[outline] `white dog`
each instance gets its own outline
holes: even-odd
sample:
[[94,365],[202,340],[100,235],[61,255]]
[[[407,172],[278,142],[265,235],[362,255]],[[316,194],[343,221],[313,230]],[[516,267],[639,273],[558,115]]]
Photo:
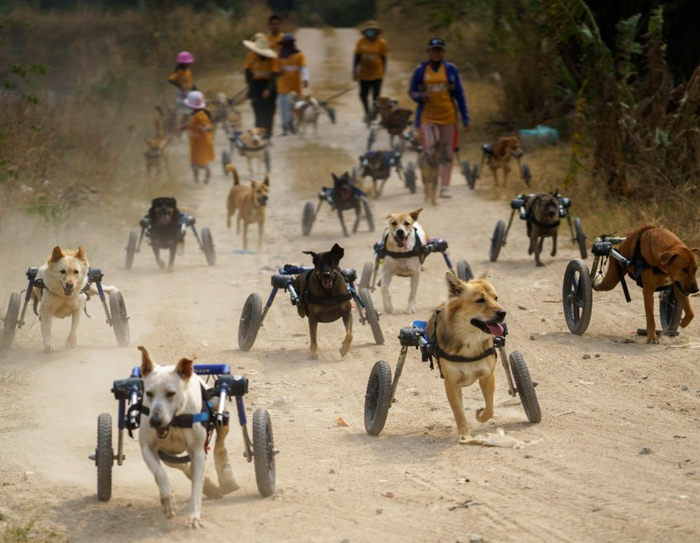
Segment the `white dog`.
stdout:
[[[87,293],[85,289],[88,282],[89,265],[84,248],[80,245],[77,251],[62,251],[60,247],[56,246],[44,265],[39,268],[35,282],[43,284],[43,288],[38,286],[33,287],[31,297],[35,306],[40,303],[39,312],[44,351],[52,353],[55,349],[52,336],[52,318],[72,317],[71,327],[67,340],[69,346],[74,349],[77,344],[77,331],[87,298],[87,294],[96,295],[98,290],[91,284]],[[110,295],[118,291],[114,286],[103,286],[103,290]]]
[[385,254],[381,271],[381,288],[384,309],[388,314],[393,313],[393,308],[389,286],[394,275],[411,278],[410,293],[408,302],[407,313],[411,314],[416,312],[416,299],[421,269],[422,260],[420,252],[422,246],[426,244],[428,238],[424,230],[416,220],[423,208],[407,213],[395,213],[387,216],[389,224],[384,237]]
[[[201,528],[201,506],[203,493],[212,498],[219,498],[239,488],[233,475],[225,442],[230,427],[224,426],[217,428],[214,452],[218,486],[205,475],[207,430],[206,422],[190,422],[190,427],[180,421],[180,416],[207,413],[208,407],[203,399],[204,383],[193,371],[193,360],[182,358],[176,365],[160,366],[152,362],[146,349],[139,345],[142,355],[141,375],[143,380],[143,413],[148,416],[148,423],[140,426],[139,441],[143,458],[156,480],[164,513],[169,519],[175,515],[176,502],[168,477],[161,460],[168,465],[182,470],[192,482],[187,527]],[[169,460],[185,451],[191,461],[187,463],[174,463]],[[218,398],[212,398],[213,410],[218,408]]]
[[301,135],[304,135],[307,125],[313,125],[314,129],[314,135],[318,138],[318,119],[323,109],[317,99],[311,96],[299,97],[294,93],[290,93],[292,102],[292,107],[294,119],[295,131]]

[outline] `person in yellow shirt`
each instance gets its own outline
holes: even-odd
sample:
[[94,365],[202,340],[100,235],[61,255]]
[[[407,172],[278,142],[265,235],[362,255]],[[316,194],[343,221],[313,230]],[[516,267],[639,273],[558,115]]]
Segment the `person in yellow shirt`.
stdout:
[[274,115],[276,107],[277,87],[277,80],[279,73],[279,59],[277,53],[271,48],[267,36],[262,33],[256,33],[252,40],[243,40],[243,45],[250,50],[244,61],[245,76],[248,87],[248,98],[250,98],[254,113],[256,126],[265,129],[267,138],[271,139]]
[[196,90],[193,80],[191,66],[195,59],[194,55],[186,50],[178,53],[176,61],[177,63],[174,72],[168,78],[168,82],[176,87],[175,104],[176,110],[184,116],[188,116],[191,110],[183,103],[191,90]]
[[190,163],[193,171],[195,184],[199,182],[199,169],[204,169],[206,173],[204,181],[205,184],[210,181],[211,174],[209,163],[215,160],[213,141],[213,125],[210,114],[206,109],[206,103],[202,93],[198,91],[191,91],[183,102],[191,111],[189,122],[187,127],[189,136],[190,154]]
[[298,96],[302,97],[302,87],[309,87],[308,71],[304,54],[297,49],[295,37],[291,34],[285,33],[280,41],[280,49],[279,53],[280,63],[280,74],[277,80],[278,104],[282,121],[283,135],[293,131],[293,123],[292,104],[288,95],[293,92]]
[[387,42],[380,36],[381,30],[376,21],[369,21],[360,26],[361,37],[356,44],[353,62],[353,79],[359,82],[360,97],[365,113],[365,121],[369,123],[374,117],[374,113],[368,102],[369,93],[372,92],[372,104],[380,95],[383,78],[386,71],[388,47]]
[[281,27],[283,21],[281,16],[277,14],[271,14],[268,19],[268,24],[270,32],[267,36],[270,46],[275,52],[279,53],[280,49],[280,41],[284,35],[281,31]]

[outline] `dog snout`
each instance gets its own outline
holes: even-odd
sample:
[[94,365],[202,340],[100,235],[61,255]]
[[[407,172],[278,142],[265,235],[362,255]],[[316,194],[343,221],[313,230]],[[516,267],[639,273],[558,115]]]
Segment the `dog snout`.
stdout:
[[396,238],[401,239],[405,238],[406,237],[406,233],[404,229],[403,228],[399,228],[396,232]]
[[156,415],[152,415],[149,420],[149,425],[153,428],[157,430],[162,428],[163,426],[163,421]]
[[506,311],[501,309],[496,311],[496,319],[498,323],[503,322],[506,316]]

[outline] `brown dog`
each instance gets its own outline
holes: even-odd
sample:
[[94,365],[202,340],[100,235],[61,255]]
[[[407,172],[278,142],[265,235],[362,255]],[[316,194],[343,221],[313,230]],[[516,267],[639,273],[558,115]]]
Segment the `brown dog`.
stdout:
[[253,160],[257,159],[257,172],[261,172],[263,168],[263,163],[265,154],[269,141],[265,133],[265,129],[258,127],[245,129],[239,136],[240,145],[238,145],[239,154],[247,159],[249,173],[251,178],[255,175],[256,171],[253,166]]
[[231,219],[238,209],[237,226],[237,235],[241,232],[240,226],[243,221],[243,239],[244,249],[248,249],[248,228],[251,223],[258,223],[258,251],[260,251],[263,239],[266,208],[269,189],[269,180],[266,175],[264,182],[251,181],[250,187],[240,185],[238,173],[236,169],[232,164],[228,164],[226,168],[233,176],[233,185],[228,195],[227,202],[227,227],[231,228]]
[[694,253],[700,250],[688,248],[676,235],[666,229],[650,226],[643,226],[628,234],[617,249],[620,254],[632,262],[626,269],[612,261],[603,279],[594,283],[593,289],[607,292],[615,287],[624,273],[629,274],[643,289],[644,305],[646,317],[647,343],[658,343],[654,317],[654,291],[672,285],[676,298],[681,305],[684,315],[680,323],[680,327],[687,327],[693,319],[694,315],[687,295],[699,292],[696,278],[697,264]]
[[401,136],[408,126],[411,116],[413,112],[407,108],[398,107],[398,101],[387,97],[379,96],[373,105],[380,118],[380,123],[382,127],[386,128],[390,135],[390,147],[394,149],[394,139]]
[[553,244],[551,254],[552,258],[556,255],[558,230],[560,224],[559,211],[559,201],[556,192],[552,194],[544,193],[539,193],[531,195],[527,200],[525,206],[527,226],[527,235],[529,239],[528,255],[534,253],[536,266],[540,267],[545,265],[540,261],[540,256],[543,246],[544,238],[551,237]]
[[507,179],[510,172],[510,161],[513,156],[518,157],[522,155],[522,149],[519,141],[516,136],[500,137],[492,143],[490,152],[485,152],[485,156],[487,163],[493,174],[495,182],[495,186],[498,186],[498,177],[497,173],[499,169],[503,169],[503,179],[502,186],[507,187]]
[[167,154],[167,148],[175,132],[171,132],[169,136],[165,137],[163,133],[162,114],[162,110],[160,110],[161,115],[155,117],[155,124],[156,134],[154,138],[145,140],[146,146],[144,153],[148,176],[153,171],[159,179],[164,168],[167,174],[168,167]]
[[308,317],[309,321],[310,341],[310,359],[317,359],[317,331],[318,323],[330,323],[342,318],[346,330],[346,334],[340,349],[341,356],[346,356],[349,351],[353,339],[352,330],[352,314],[351,295],[338,264],[344,255],[344,249],[335,243],[331,251],[319,253],[308,251],[302,251],[313,257],[314,269],[302,273],[295,277],[293,284],[300,298],[297,308],[301,317]]
[[470,435],[463,404],[462,388],[470,385],[478,380],[486,406],[476,411],[476,419],[484,424],[493,416],[495,380],[496,353],[494,347],[494,336],[502,335],[504,331],[502,326],[506,313],[498,303],[495,288],[483,277],[466,282],[460,280],[452,272],[447,272],[448,300],[434,311],[427,325],[427,332],[434,349],[441,375],[444,379],[445,391],[456,421],[460,444],[469,443]]
[[425,195],[424,202],[430,201],[433,205],[437,205],[437,188],[442,169],[446,163],[449,163],[450,159],[447,144],[441,140],[436,140],[433,144],[430,149],[424,151],[419,155],[418,164],[421,171],[421,177],[424,185]]

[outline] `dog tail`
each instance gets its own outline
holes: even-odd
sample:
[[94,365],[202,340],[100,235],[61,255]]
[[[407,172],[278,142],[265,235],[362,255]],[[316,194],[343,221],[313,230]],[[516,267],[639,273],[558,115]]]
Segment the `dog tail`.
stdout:
[[228,164],[226,167],[226,171],[230,172],[232,175],[234,180],[233,182],[234,186],[239,185],[240,183],[239,176],[236,168],[232,164]]
[[157,138],[162,138],[163,133],[161,117],[158,116],[154,118],[155,124],[156,139]]

